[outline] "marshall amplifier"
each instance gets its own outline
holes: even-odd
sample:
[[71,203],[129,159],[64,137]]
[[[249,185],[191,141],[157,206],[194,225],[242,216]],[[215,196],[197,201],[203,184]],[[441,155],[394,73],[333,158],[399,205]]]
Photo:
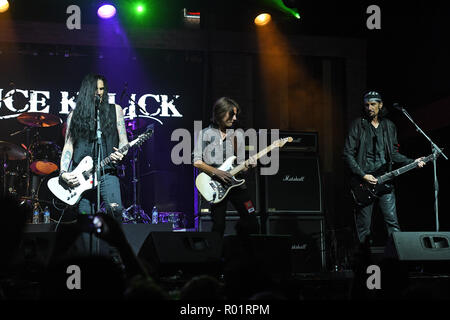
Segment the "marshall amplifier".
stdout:
[[282,215],[270,215],[267,220],[267,233],[270,235],[290,235],[292,240],[291,250],[292,264],[292,271],[295,273],[307,273],[324,271],[326,268],[326,260],[324,230],[324,218],[317,216],[302,216]]
[[[316,154],[318,151],[318,132],[310,132],[288,131],[279,131],[279,140],[288,137],[292,137],[293,141],[284,145],[280,150],[281,153],[288,152],[296,152],[301,153]],[[267,130],[267,145],[271,145],[271,130]],[[262,131],[258,132],[261,136]]]
[[[211,232],[212,228],[212,222],[213,224],[212,217],[209,215],[202,215],[195,217],[197,229],[201,232]],[[225,218],[225,226],[224,235],[236,235],[236,226],[240,219],[240,217],[236,215],[227,215]],[[256,216],[259,226],[261,226],[261,220],[259,216]]]
[[265,175],[265,195],[266,209],[268,213],[298,213],[319,214],[323,214],[322,201],[322,191],[318,157],[294,156],[280,154],[279,161],[279,169],[277,175]]

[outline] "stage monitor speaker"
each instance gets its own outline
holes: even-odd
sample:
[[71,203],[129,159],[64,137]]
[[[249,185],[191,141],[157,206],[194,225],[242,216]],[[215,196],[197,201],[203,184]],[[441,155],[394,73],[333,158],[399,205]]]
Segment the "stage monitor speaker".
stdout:
[[395,232],[391,234],[395,251],[395,256],[401,261],[450,261],[450,232]]
[[267,220],[267,234],[288,235],[292,236],[292,269],[294,273],[320,272],[326,270],[326,261],[324,233],[324,222],[323,218],[316,216],[280,216],[270,215]]
[[322,202],[322,189],[318,157],[312,157],[294,155],[293,156],[280,154],[279,161],[279,170],[277,174],[265,176],[265,186],[266,208],[268,213],[298,213],[317,214],[319,215],[323,213]]
[[220,265],[220,259],[222,248],[222,238],[217,233],[209,232],[152,232],[146,240],[139,252],[138,257],[146,264],[149,269],[151,274],[157,276],[173,275],[179,271],[189,274],[214,274],[218,272]]
[[16,265],[20,266],[31,264],[37,266],[46,267],[50,261],[54,249],[56,238],[56,232],[24,232],[20,245],[12,262],[12,265]]
[[[250,169],[248,174],[243,175],[246,181],[246,185],[249,191],[250,198],[253,203],[256,213],[260,212],[259,186],[260,172],[259,167],[255,167],[257,168]],[[202,197],[200,193],[198,193],[199,201],[199,214],[206,214],[210,213],[210,204]],[[238,215],[237,211],[231,203],[232,202],[228,201],[226,214],[231,215]]]
[[122,228],[129,243],[135,255],[138,255],[141,248],[144,243],[152,232],[167,232],[172,231],[172,223],[162,223],[160,224],[123,224]]

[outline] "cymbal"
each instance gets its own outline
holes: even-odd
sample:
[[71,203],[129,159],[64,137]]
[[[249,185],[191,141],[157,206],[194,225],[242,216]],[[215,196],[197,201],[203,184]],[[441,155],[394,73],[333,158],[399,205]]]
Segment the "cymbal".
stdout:
[[31,127],[49,127],[57,125],[62,123],[62,121],[58,116],[46,113],[36,112],[29,112],[27,113],[23,113],[17,117],[17,120],[21,123]]
[[1,159],[3,159],[5,154],[8,160],[22,160],[26,158],[26,150],[20,146],[17,145],[9,142],[4,141],[0,141],[0,155]]

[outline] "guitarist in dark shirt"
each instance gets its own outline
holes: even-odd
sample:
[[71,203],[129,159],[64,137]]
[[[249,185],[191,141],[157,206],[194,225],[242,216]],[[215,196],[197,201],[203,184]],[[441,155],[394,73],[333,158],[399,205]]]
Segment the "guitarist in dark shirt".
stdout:
[[[364,96],[364,116],[357,119],[353,122],[346,138],[343,154],[344,161],[353,176],[363,183],[367,183],[372,186],[377,184],[377,176],[392,170],[393,163],[398,164],[405,165],[416,161],[419,168],[425,165],[421,158],[414,160],[403,155],[398,151],[397,131],[393,122],[388,119],[384,118],[385,112],[380,94],[374,91],[369,91]],[[389,237],[393,232],[400,231],[396,211],[395,195],[393,187],[390,192],[380,195],[378,199],[378,203],[386,224]],[[358,206],[355,215],[356,230],[359,242],[364,243],[370,235],[371,220],[373,203],[363,206]]]
[[[122,219],[122,205],[119,178],[117,176],[116,164],[127,154],[117,151],[123,146],[128,144],[122,108],[118,105],[108,103],[108,87],[106,79],[100,75],[89,74],[84,77],[77,97],[75,109],[69,115],[67,121],[67,130],[64,147],[62,153],[60,169],[60,180],[70,187],[77,187],[80,183],[76,175],[71,172],[86,155],[93,156],[96,137],[95,126],[95,101],[97,97],[102,133],[102,144],[100,153],[102,159],[109,155],[113,162],[104,168],[101,173],[100,185],[101,199],[105,202],[107,211],[112,213],[117,220]],[[93,214],[97,211],[94,207],[96,193],[90,190],[84,194],[78,205],[79,214]]]
[[[217,168],[229,157],[236,153],[244,147],[243,138],[239,139],[235,138],[239,131],[231,131],[234,123],[237,119],[240,109],[239,105],[233,100],[226,97],[222,97],[216,101],[213,107],[212,118],[212,124],[208,127],[203,129],[201,133],[202,139],[199,138],[195,146],[193,154],[193,165],[213,178],[220,182],[225,184],[231,181],[232,177],[230,173],[223,171]],[[211,205],[211,214],[213,222],[212,231],[218,233],[223,236],[225,228],[225,221],[227,204],[229,200],[238,212],[240,216],[239,229],[243,234],[258,233],[259,227],[255,215],[255,209],[251,200],[249,192],[245,185],[232,189],[226,197],[221,202]],[[252,161],[249,167],[253,167],[257,164]]]

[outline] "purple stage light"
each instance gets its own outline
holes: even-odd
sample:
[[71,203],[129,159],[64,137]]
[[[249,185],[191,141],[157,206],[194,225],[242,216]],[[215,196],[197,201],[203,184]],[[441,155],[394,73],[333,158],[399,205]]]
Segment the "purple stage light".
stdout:
[[116,9],[113,5],[107,4],[100,6],[97,12],[98,16],[103,19],[108,19],[112,17],[116,14]]

